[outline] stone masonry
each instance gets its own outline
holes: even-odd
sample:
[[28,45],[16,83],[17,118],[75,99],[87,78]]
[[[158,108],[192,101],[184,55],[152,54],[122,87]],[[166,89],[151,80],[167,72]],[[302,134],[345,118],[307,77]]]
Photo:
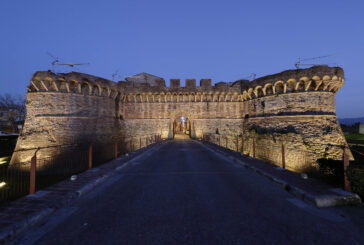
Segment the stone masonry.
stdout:
[[[238,150],[251,155],[255,144],[255,157],[281,165],[281,145],[285,145],[286,167],[291,170],[300,172],[312,168],[317,168],[317,160],[322,158],[340,160],[343,156],[343,150],[347,145],[337,120],[335,109],[335,95],[344,84],[344,73],[340,67],[315,66],[307,69],[289,70],[276,74],[259,78],[252,81],[242,80],[230,84],[221,82],[213,85],[211,79],[201,79],[198,87],[195,79],[186,79],[186,87],[180,87],[180,79],[171,79],[169,87],[165,86],[165,81],[161,78],[145,73],[138,74],[118,83],[82,73],[55,74],[50,72],[36,72],[31,80],[27,96],[27,116],[24,127],[16,146],[16,150],[63,144],[78,141],[95,141],[101,143],[108,143],[118,140],[131,141],[138,145],[138,138],[147,136],[160,135],[164,138],[173,138],[173,121],[182,116],[190,119],[192,139],[205,137],[213,141],[223,141],[227,147],[236,150],[238,141]],[[34,151],[14,153],[12,162],[28,162]],[[52,156],[53,150],[41,150],[38,157]]]

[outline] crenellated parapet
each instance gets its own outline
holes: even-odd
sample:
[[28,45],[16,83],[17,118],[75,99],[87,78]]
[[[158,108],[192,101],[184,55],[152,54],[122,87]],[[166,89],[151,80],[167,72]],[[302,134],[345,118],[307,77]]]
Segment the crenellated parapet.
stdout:
[[92,96],[109,97],[113,99],[120,97],[126,102],[182,102],[186,101],[193,102],[233,102],[244,101],[267,96],[291,93],[312,92],[330,92],[335,93],[339,91],[344,83],[343,69],[334,66],[334,68],[322,66],[299,70],[291,70],[276,74],[259,78],[252,81],[242,80],[231,83],[220,82],[213,85],[211,79],[200,79],[200,86],[196,86],[196,79],[186,79],[186,87],[180,87],[180,79],[171,79],[170,87],[165,86],[164,83],[154,83],[152,87],[150,83],[119,82],[118,83],[91,75],[74,72],[66,74],[55,74],[51,72],[36,72],[33,76],[28,88],[28,92],[49,92],[72,93]]
[[[220,82],[212,85],[212,79],[201,79],[199,87],[196,84],[196,79],[185,79],[185,86],[181,86],[181,79],[170,79],[170,87],[166,86],[164,82],[157,85],[149,83],[137,83],[120,81],[119,84],[124,90],[126,94],[131,93],[136,93],[140,92],[153,93],[159,92],[168,93],[166,92],[175,93],[194,93],[201,92],[199,93],[208,92],[226,92],[235,93],[233,92],[240,93],[241,91],[241,86],[242,80],[234,83],[230,83]],[[248,80],[244,82],[249,82]]]
[[186,86],[181,88],[179,79],[171,79],[169,88],[163,84],[158,86],[152,86],[147,83],[134,84],[130,82],[119,82],[124,89],[124,95],[121,101],[128,102],[132,102],[151,103],[156,102],[160,103],[181,102],[240,102],[268,96],[283,94],[313,92],[328,92],[335,93],[339,91],[344,83],[343,69],[337,67],[316,66],[311,68],[298,70],[289,70],[277,74],[259,78],[252,81],[242,80],[231,83],[220,82],[211,86],[211,79],[201,79],[200,86],[196,86],[196,79],[186,79]]
[[289,70],[273,75],[262,77],[252,81],[249,85],[242,89],[243,101],[266,96],[282,94],[304,92],[330,92],[335,93],[339,91],[344,84],[344,75],[343,70],[339,67],[316,66],[311,68],[298,70]]
[[117,83],[98,77],[80,73],[73,72],[66,74],[56,74],[49,72],[36,72],[33,76],[31,80],[30,84],[27,88],[29,92],[55,92],[64,93],[81,94],[91,96],[108,97],[112,99],[116,99],[122,94],[122,90],[120,88]]

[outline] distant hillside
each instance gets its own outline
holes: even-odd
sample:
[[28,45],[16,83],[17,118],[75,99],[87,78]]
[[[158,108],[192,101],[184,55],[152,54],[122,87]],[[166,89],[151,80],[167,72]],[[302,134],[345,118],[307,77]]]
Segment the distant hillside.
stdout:
[[364,117],[359,117],[361,118],[340,118],[338,119],[340,124],[351,125],[359,122],[360,123],[364,123]]

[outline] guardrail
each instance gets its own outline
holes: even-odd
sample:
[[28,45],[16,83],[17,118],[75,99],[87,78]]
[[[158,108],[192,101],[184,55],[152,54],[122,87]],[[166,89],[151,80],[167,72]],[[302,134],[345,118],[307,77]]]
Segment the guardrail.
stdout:
[[[230,135],[210,134],[202,134],[202,140],[206,141],[237,152],[244,154],[244,152],[249,152],[250,157],[257,158],[257,146],[256,141],[259,139],[256,137],[250,137],[245,135],[243,136],[239,135],[235,136]],[[275,155],[275,164],[285,169],[291,170],[287,164],[287,158],[289,152],[291,160],[293,156],[298,159],[302,162],[306,162],[306,159],[309,155],[311,153],[303,149],[299,149],[291,147],[292,142],[281,140],[276,139],[276,143],[265,146],[271,150],[267,151],[259,151],[259,159],[264,160],[272,158],[272,154]],[[319,174],[324,175],[334,175],[342,180],[344,190],[350,190],[350,184],[349,180],[347,176],[347,170],[350,164],[346,146],[338,145],[334,145],[343,149],[344,151],[342,161],[341,169],[332,169],[326,166],[320,166]]]
[[[12,163],[7,162],[0,164],[0,204],[20,197],[29,194],[34,194],[37,190],[45,188],[60,181],[68,178],[73,175],[101,165],[111,160],[115,159],[119,156],[129,152],[135,151],[161,140],[161,135],[153,135],[144,137],[136,137],[128,138],[122,141],[111,142],[106,144],[84,143],[52,146],[39,148],[23,149],[16,151],[35,151],[30,161],[26,162]],[[69,149],[63,153],[49,157],[42,158],[38,158],[37,154],[39,150],[45,150],[55,147],[69,147]]]

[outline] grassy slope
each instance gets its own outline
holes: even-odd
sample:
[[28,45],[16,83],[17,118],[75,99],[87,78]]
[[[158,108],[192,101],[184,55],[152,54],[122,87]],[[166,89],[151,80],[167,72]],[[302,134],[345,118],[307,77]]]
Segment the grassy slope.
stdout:
[[349,134],[345,136],[346,139],[357,140],[364,140],[364,134],[352,133],[353,134]]

